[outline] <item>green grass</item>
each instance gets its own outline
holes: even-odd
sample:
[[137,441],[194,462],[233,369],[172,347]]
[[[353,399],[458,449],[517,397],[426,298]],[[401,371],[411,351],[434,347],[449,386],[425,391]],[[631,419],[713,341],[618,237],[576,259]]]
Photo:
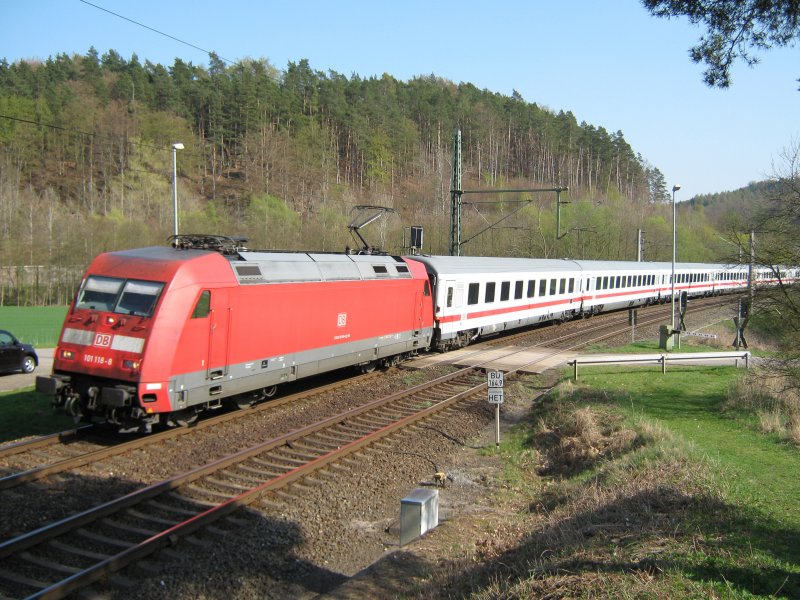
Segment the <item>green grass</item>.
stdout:
[[673,553],[673,563],[684,576],[709,582],[714,589],[732,597],[765,596],[773,594],[789,597],[800,597],[800,477],[800,451],[797,447],[780,442],[777,436],[760,433],[753,428],[746,418],[737,418],[721,411],[729,386],[740,373],[732,367],[683,367],[670,369],[666,375],[652,370],[615,368],[586,370],[581,383],[591,389],[605,391],[629,418],[650,420],[667,429],[686,444],[687,450],[699,464],[705,462],[712,465],[716,485],[723,499],[712,512],[695,515],[696,521],[690,525],[705,539],[714,543],[696,545],[692,549],[682,548]]
[[630,370],[606,369],[587,370],[582,378],[582,384],[614,393],[620,407],[631,416],[642,416],[655,420],[691,443],[697,451],[714,460],[737,476],[739,480],[730,487],[734,497],[755,507],[762,506],[777,518],[789,519],[800,528],[800,505],[795,500],[800,498],[800,449],[778,441],[776,436],[763,434],[753,430],[747,417],[731,418],[729,413],[723,414],[721,405],[727,397],[728,388],[740,373],[733,367],[672,367],[665,376],[658,371],[639,372]]
[[[526,505],[506,521],[526,534],[512,539],[508,551],[476,572],[459,573],[454,581],[470,581],[471,589],[486,587],[469,597],[479,600],[498,597],[655,598],[800,598],[800,449],[773,433],[761,432],[751,413],[731,409],[727,394],[744,372],[734,367],[678,366],[661,373],[660,367],[598,366],[586,370],[577,384],[568,375],[556,389],[534,403],[527,421],[504,435],[500,450],[504,462],[503,489],[497,497]],[[627,350],[651,352],[653,348],[645,342]]]
[[23,437],[47,434],[71,429],[75,427],[73,420],[62,412],[55,414],[50,404],[50,399],[38,394],[31,389],[0,393],[0,443],[18,439]]
[[60,333],[68,307],[64,306],[29,307],[4,306],[0,308],[0,329],[5,329],[10,331],[22,341],[40,348],[53,347],[57,344]]
[[[612,348],[601,344],[590,345],[584,352],[588,354],[599,353],[613,354],[660,353],[665,351],[659,347],[658,341],[650,340],[641,340],[626,345]],[[733,347],[727,346],[721,348],[695,343],[687,338],[683,338],[681,342],[681,347],[670,351],[674,353],[719,352],[724,351],[734,351]]]

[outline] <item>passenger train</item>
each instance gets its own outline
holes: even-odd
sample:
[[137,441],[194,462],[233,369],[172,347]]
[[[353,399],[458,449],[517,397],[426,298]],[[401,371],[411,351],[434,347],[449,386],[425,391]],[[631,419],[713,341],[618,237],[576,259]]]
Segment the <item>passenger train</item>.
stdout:
[[[37,377],[36,388],[78,420],[111,422],[124,430],[150,430],[154,424],[189,424],[199,413],[233,402],[243,408],[274,394],[281,384],[338,368],[356,366],[366,370],[391,365],[420,352],[460,348],[481,337],[515,328],[670,300],[672,263],[653,263],[440,256],[255,251],[244,248],[242,240],[220,236],[183,235],[175,237],[172,245],[105,253],[92,260],[66,316],[55,355],[52,375]],[[675,292],[695,297],[745,290],[748,284],[747,268],[717,264],[676,264]],[[777,275],[765,270],[756,274],[758,284],[774,284]],[[797,278],[794,271],[781,274],[785,280]]]

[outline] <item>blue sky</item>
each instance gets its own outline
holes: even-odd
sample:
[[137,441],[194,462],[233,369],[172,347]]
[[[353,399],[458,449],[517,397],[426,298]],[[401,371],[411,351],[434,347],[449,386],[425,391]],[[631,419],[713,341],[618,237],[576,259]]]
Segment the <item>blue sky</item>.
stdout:
[[[703,32],[683,19],[669,21],[652,17],[637,0],[497,0],[490,2],[436,0],[391,2],[352,0],[261,1],[153,0],[90,0],[97,5],[228,59],[265,58],[278,69],[307,57],[313,69],[367,77],[386,73],[403,80],[430,74],[508,95],[515,89],[527,100],[554,110],[571,110],[579,120],[614,131],[621,130],[634,150],[664,173],[668,186],[682,184],[677,200],[704,193],[732,190],[771,176],[782,167],[781,152],[800,140],[799,48],[779,49],[760,54],[762,63],[751,69],[740,63],[733,71],[733,86],[727,90],[708,89],[702,82],[702,66],[691,63],[687,52]],[[0,0],[3,17],[0,26],[0,56],[11,62],[21,59],[43,59],[61,52],[84,54],[92,45],[102,54],[112,48],[128,59],[131,55],[170,66],[176,57],[207,66],[206,53],[129,22],[77,0]]]

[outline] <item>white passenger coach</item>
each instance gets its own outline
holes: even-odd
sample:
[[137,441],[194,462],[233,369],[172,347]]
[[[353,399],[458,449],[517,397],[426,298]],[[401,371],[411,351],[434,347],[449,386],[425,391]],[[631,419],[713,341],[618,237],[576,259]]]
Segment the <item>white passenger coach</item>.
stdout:
[[[548,321],[564,320],[620,309],[670,301],[672,263],[478,257],[414,256],[407,258],[424,263],[434,290],[435,347],[441,351],[461,347],[480,336]],[[690,298],[745,290],[748,284],[748,268],[739,265],[675,263],[675,296],[685,291]],[[758,271],[756,281],[761,284],[778,282],[772,271]]]

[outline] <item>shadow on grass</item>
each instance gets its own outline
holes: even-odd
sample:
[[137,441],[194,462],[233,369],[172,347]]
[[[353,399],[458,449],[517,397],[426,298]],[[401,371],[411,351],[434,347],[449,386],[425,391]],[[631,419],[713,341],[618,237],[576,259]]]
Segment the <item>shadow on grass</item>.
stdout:
[[[604,590],[598,588],[597,573],[632,577],[628,588],[644,578],[655,580],[664,577],[662,593],[670,595],[674,578],[691,580],[696,586],[709,585],[741,593],[790,598],[800,598],[799,546],[800,531],[787,528],[750,510],[728,505],[714,498],[680,492],[670,487],[658,486],[612,500],[592,509],[560,517],[555,513],[542,515],[546,523],[525,536],[521,543],[497,555],[483,556],[478,564],[436,585],[453,597],[491,587],[494,594],[500,585],[501,596],[546,595],[558,590],[569,597],[591,592],[603,596]],[[429,589],[431,595],[441,597],[437,590]],[[537,502],[530,510],[541,509]]]
[[72,429],[76,426],[72,418],[61,412],[55,412],[51,405],[50,399],[43,396],[32,390],[23,390],[0,394],[0,444],[8,441],[30,436],[47,434]]

